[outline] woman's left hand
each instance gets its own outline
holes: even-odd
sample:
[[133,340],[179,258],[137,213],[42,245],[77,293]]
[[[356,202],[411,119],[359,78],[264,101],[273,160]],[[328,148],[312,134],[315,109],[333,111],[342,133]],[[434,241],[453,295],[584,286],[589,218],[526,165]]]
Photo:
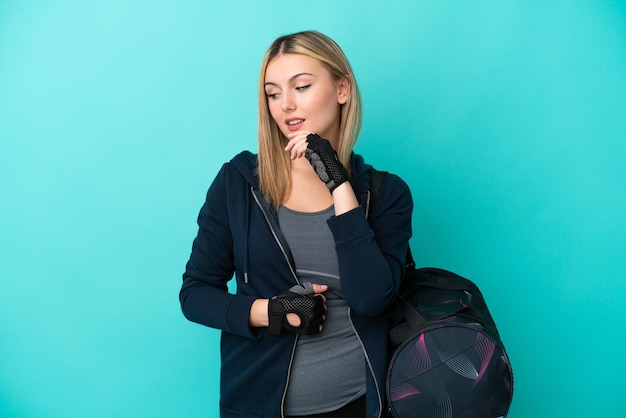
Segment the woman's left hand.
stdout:
[[297,132],[289,142],[285,150],[290,152],[292,159],[299,158],[303,155],[306,157],[320,179],[324,182],[331,194],[340,185],[348,181],[348,174],[345,168],[338,159],[336,152],[329,141],[313,133]]

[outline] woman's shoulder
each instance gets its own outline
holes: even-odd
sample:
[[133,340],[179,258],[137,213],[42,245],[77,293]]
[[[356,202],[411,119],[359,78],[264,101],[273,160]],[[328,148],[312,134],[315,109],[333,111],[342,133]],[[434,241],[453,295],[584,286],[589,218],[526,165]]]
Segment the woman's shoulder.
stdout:
[[239,153],[223,164],[221,169],[217,176],[216,180],[221,179],[221,181],[231,182],[232,181],[238,182],[244,180],[248,183],[254,185],[258,184],[257,172],[258,160],[257,155],[247,150]]
[[246,168],[256,169],[258,162],[258,155],[248,150],[243,150],[234,156],[229,162],[239,167]]
[[358,185],[356,188],[364,190],[369,190],[372,184],[372,180],[381,182],[382,187],[386,189],[391,188],[397,190],[403,190],[408,189],[407,183],[397,174],[385,169],[385,167],[374,167],[373,165],[366,163],[363,157],[357,154],[353,154],[352,163],[352,168],[354,175],[354,180]]
[[376,180],[374,179],[378,178],[378,187],[380,191],[379,194],[383,195],[389,198],[389,196],[395,196],[399,198],[402,196],[412,201],[411,191],[409,186],[406,181],[397,174],[391,172],[373,169],[370,172],[370,189],[372,188]]
[[258,165],[258,156],[250,151],[244,150],[237,154],[227,163],[240,171],[244,173],[256,172]]

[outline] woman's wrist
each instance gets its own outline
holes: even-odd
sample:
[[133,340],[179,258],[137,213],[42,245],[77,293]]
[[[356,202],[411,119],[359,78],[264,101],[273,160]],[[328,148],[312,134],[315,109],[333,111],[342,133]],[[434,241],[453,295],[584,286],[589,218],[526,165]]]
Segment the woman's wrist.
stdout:
[[268,308],[269,300],[267,299],[256,299],[253,303],[250,310],[249,317],[249,325],[252,327],[267,327],[269,324]]
[[332,194],[335,214],[337,216],[338,216],[351,210],[358,206],[358,202],[355,195],[350,182],[346,181],[333,190]]

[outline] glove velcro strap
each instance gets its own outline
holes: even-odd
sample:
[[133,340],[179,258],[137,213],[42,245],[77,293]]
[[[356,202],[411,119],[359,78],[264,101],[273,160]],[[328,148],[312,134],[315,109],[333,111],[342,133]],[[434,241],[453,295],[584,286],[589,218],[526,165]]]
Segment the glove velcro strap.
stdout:
[[281,333],[283,322],[282,322],[285,315],[284,309],[281,309],[283,305],[278,305],[272,302],[279,297],[275,296],[270,299],[268,307],[269,320],[269,324],[268,329],[269,333],[277,335]]

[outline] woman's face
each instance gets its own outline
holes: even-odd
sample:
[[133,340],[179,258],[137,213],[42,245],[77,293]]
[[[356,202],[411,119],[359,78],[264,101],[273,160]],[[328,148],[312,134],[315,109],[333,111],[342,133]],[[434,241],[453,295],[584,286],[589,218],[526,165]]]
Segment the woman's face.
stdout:
[[334,80],[328,68],[318,60],[302,54],[282,54],[272,59],[267,66],[265,77],[265,90],[271,115],[281,131],[286,136],[291,133],[299,131],[313,132],[329,140],[335,147],[339,136],[340,114],[340,105],[347,102],[349,91],[349,85],[346,79]]

